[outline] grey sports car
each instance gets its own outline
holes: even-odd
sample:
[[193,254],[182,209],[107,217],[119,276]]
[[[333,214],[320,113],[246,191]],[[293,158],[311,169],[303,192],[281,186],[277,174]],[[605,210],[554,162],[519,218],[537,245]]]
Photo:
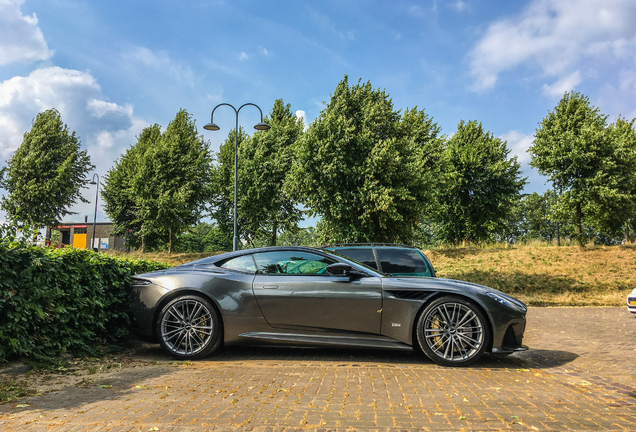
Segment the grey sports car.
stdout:
[[134,278],[130,300],[133,324],[141,334],[155,338],[167,352],[180,359],[196,359],[208,355],[222,345],[254,344],[343,346],[381,348],[404,350],[420,349],[433,361],[444,366],[460,366],[472,364],[486,352],[505,354],[526,350],[522,343],[526,320],[526,306],[521,302],[494,289],[471,283],[438,278],[392,277],[332,252],[304,247],[270,247],[232,252],[203,259],[161,271],[138,275]]

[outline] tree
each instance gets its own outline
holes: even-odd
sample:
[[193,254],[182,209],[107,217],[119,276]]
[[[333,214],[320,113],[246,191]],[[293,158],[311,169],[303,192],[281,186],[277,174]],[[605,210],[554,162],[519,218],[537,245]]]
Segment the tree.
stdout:
[[440,227],[439,235],[444,241],[456,244],[463,241],[476,242],[489,240],[502,233],[505,228],[506,219],[520,198],[520,192],[525,184],[525,178],[521,178],[520,166],[516,157],[508,158],[510,152],[505,142],[484,130],[481,123],[460,121],[457,131],[446,143],[444,153],[448,166],[449,179],[447,184],[440,193],[440,211],[435,215]]
[[549,112],[536,129],[534,141],[528,151],[532,154],[531,166],[537,168],[540,174],[546,175],[558,190],[562,191],[558,198],[556,210],[560,218],[564,218],[573,213],[579,243],[584,245],[583,222],[586,216],[591,214],[584,210],[592,210],[597,206],[599,197],[608,196],[607,190],[603,190],[607,177],[604,168],[612,165],[615,158],[612,141],[606,130],[606,117],[600,113],[599,109],[591,106],[587,97],[577,92],[570,92],[565,94],[553,111]]
[[599,168],[589,182],[590,199],[586,202],[585,211],[590,217],[590,223],[596,231],[605,233],[609,237],[617,238],[621,237],[621,231],[625,228],[624,237],[629,242],[628,223],[636,217],[636,132],[634,128],[634,120],[628,121],[620,117],[614,124],[609,125],[607,132],[609,143],[609,149],[600,161]]
[[122,236],[126,238],[130,246],[136,247],[140,246],[143,251],[158,238],[158,233],[152,222],[157,218],[146,212],[142,211],[142,202],[151,200],[153,191],[152,178],[146,178],[141,175],[143,165],[147,162],[146,155],[150,149],[158,146],[161,136],[161,130],[159,125],[155,124],[143,129],[137,138],[137,142],[126,151],[116,162],[106,175],[102,195],[105,204],[104,209],[115,226],[114,234]]
[[294,145],[303,132],[303,122],[292,113],[290,104],[285,105],[281,99],[277,99],[269,115],[263,120],[270,126],[269,130],[256,132],[246,145],[239,146],[239,212],[242,230],[247,240],[258,238],[266,238],[266,244],[272,246],[276,245],[278,232],[295,230],[302,217],[302,212],[283,188],[284,182],[292,165]]
[[159,231],[167,237],[169,254],[173,252],[175,236],[187,227],[197,223],[206,209],[211,193],[211,164],[212,160],[209,150],[209,145],[197,131],[194,121],[186,110],[181,109],[169,124],[159,141],[157,146],[147,149],[144,163],[135,184],[142,183],[147,194],[141,197],[142,215]]
[[370,82],[349,87],[347,75],[338,85],[329,103],[297,143],[294,164],[286,183],[286,190],[307,207],[309,215],[319,215],[323,218],[318,226],[322,242],[411,242],[413,231],[420,217],[435,200],[440,167],[435,161],[440,153],[442,140],[438,137],[439,129],[429,116],[416,108],[405,111],[404,116],[393,109],[392,101],[384,91],[373,89]]
[[197,134],[195,123],[186,110],[180,110],[162,135],[158,124],[143,130],[137,142],[117,163],[108,173],[103,195],[106,202],[106,210],[116,226],[117,231],[122,233],[129,232],[141,239],[142,251],[146,248],[149,239],[158,243],[161,239],[167,243],[169,252],[173,253],[175,237],[188,227],[197,223],[205,210],[211,195],[211,157],[207,143],[202,136]]
[[80,150],[81,146],[79,138],[63,123],[59,112],[53,108],[36,115],[31,130],[24,134],[23,141],[2,171],[0,186],[4,187],[8,193],[7,197],[3,197],[0,204],[11,220],[20,220],[36,226],[47,226],[56,225],[64,216],[75,213],[68,211],[69,207],[78,201],[89,202],[80,195],[80,189],[88,183],[86,175],[90,170],[94,169],[86,150]]
[[[217,224],[218,231],[217,235],[220,243],[224,244],[228,241],[231,246],[233,243],[233,217],[234,195],[234,155],[236,142],[235,135],[235,130],[231,130],[225,142],[220,146],[219,151],[216,155],[216,163],[212,171],[214,190],[212,194],[211,203],[212,208],[211,215],[215,220]],[[238,134],[238,145],[239,149],[250,139],[241,127],[239,129]],[[241,213],[239,211],[237,221],[239,236],[245,238],[245,234],[241,228],[243,224],[241,217]],[[221,240],[225,237],[230,240]]]

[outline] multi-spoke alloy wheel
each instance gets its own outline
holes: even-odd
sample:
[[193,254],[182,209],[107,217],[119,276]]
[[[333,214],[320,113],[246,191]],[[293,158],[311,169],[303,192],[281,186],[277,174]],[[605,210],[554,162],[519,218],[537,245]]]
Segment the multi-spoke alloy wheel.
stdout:
[[461,298],[448,296],[437,299],[428,305],[418,320],[417,329],[417,337],[420,347],[431,360],[441,365],[448,366],[463,366],[471,364],[479,359],[483,354],[489,342],[489,330],[483,313],[471,303]]
[[216,349],[220,343],[220,324],[216,310],[206,299],[196,296],[182,296],[172,301],[163,308],[157,323],[157,332],[161,346],[176,357],[187,359],[194,359],[204,357]]

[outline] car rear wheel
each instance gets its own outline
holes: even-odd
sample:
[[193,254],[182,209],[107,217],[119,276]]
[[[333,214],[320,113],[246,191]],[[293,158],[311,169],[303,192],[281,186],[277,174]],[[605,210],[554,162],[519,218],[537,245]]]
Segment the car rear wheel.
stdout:
[[160,313],[157,323],[157,333],[161,346],[172,355],[181,359],[197,359],[207,356],[218,348],[221,342],[221,328],[219,316],[216,310],[209,301],[201,297],[192,295],[187,295],[176,298],[165,306]]
[[423,352],[435,363],[445,366],[467,366],[477,361],[484,353],[488,344],[490,336],[485,316],[474,304],[460,297],[446,296],[435,300],[425,308],[418,320],[416,332],[418,343]]

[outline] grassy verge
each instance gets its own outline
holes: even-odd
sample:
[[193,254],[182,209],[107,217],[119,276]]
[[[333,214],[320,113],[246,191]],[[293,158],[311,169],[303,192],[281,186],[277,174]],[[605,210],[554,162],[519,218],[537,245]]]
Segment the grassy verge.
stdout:
[[[425,250],[440,277],[463,280],[492,287],[515,296],[529,305],[546,306],[624,306],[627,295],[636,284],[636,245],[614,246],[592,246],[582,247],[571,245],[560,247],[539,243],[528,245],[492,245],[485,247],[462,247]],[[213,255],[210,253],[187,254],[145,253],[134,252],[129,254],[118,254],[131,258],[143,258],[176,265]]]
[[599,247],[529,245],[480,248],[473,247],[431,250],[425,251],[433,263],[440,277],[464,280],[489,286],[510,294],[530,305],[559,306],[623,306],[627,295],[636,284],[636,246],[632,245],[623,246]]

